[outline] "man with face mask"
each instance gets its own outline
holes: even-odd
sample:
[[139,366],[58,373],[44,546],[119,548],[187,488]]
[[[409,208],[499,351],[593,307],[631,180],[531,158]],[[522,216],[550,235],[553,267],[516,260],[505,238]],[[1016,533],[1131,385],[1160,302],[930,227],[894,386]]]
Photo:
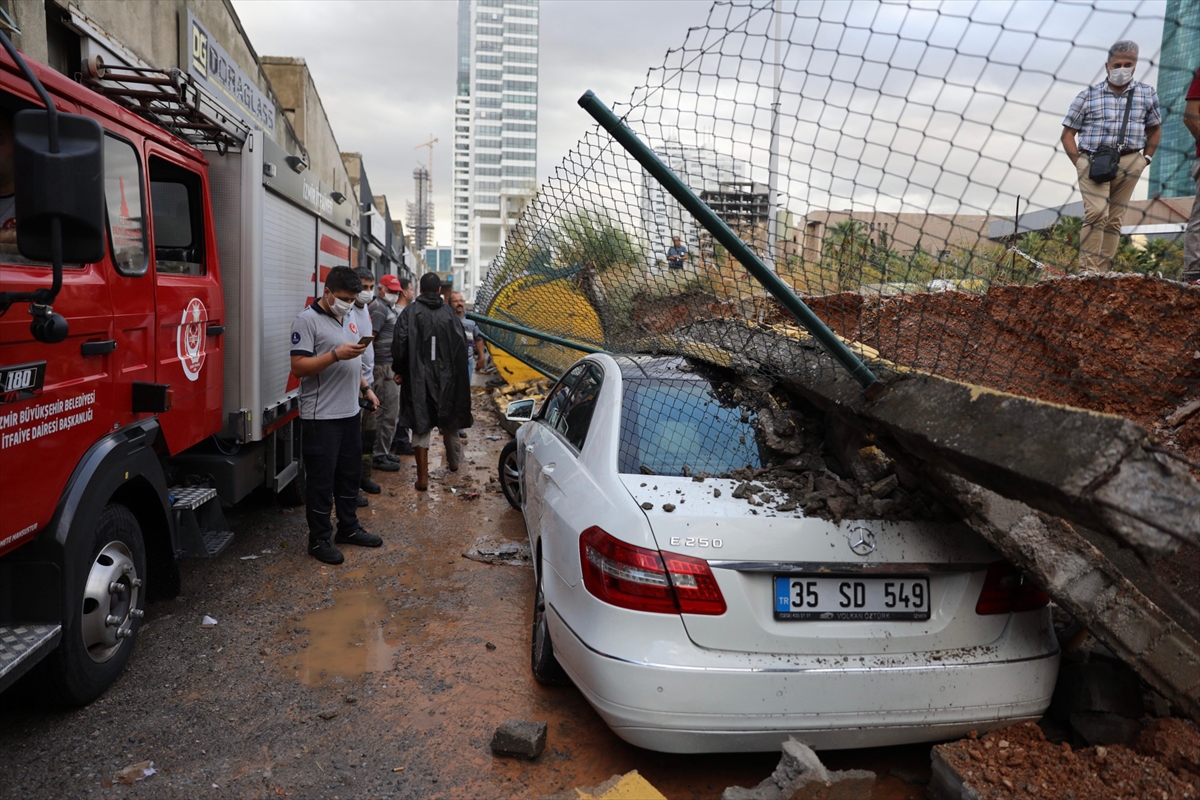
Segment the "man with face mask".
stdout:
[[[1151,160],[1161,138],[1161,116],[1157,94],[1153,86],[1133,80],[1139,49],[1135,42],[1123,40],[1109,48],[1105,79],[1077,94],[1063,123],[1062,146],[1076,168],[1085,211],[1079,261],[1081,271],[1107,272],[1118,247],[1123,215],[1140,176]],[[1121,154],[1117,178],[1107,182],[1096,182],[1089,177],[1091,158],[1099,148],[1116,148]]]
[[[398,422],[390,448],[390,453],[397,456],[408,455],[416,455],[411,443],[409,429]],[[395,304],[398,318],[415,298],[415,289],[411,279],[404,277],[399,278],[400,290],[399,296]],[[389,338],[387,345],[390,349],[391,342]]]
[[[363,288],[358,294],[348,317],[351,328],[359,333],[360,337],[374,335],[373,324],[370,307],[376,299],[374,290],[375,278],[370,269],[360,267],[355,271],[361,282]],[[370,494],[380,494],[383,488],[372,479],[373,466],[372,455],[375,439],[378,431],[376,414],[368,413],[361,417],[362,453],[363,466],[361,471],[360,490]],[[361,367],[364,379],[373,387],[374,377],[374,346],[368,346],[361,359]],[[398,471],[399,465],[389,463],[379,467],[383,471]],[[367,505],[366,495],[359,495],[358,502],[360,507]]]
[[394,275],[388,274],[381,277],[379,283],[379,295],[370,306],[373,331],[376,337],[373,343],[375,352],[374,389],[380,400],[380,408],[377,417],[378,432],[373,446],[372,463],[377,466],[388,463],[399,466],[400,458],[388,451],[396,431],[398,414],[399,388],[393,381],[390,353],[398,313],[395,307],[402,293],[401,281]]
[[[333,542],[378,548],[383,540],[361,528],[356,515],[361,466],[360,396],[371,411],[378,407],[378,399],[363,376],[360,359],[368,346],[358,343],[363,334],[352,329],[349,314],[362,287],[360,279],[350,267],[335,267],[328,273],[321,298],[299,314],[293,324],[291,338],[291,370],[300,380],[300,420],[303,458],[306,477],[306,515],[309,528],[308,553],[323,563],[340,564],[345,559]],[[329,514],[336,507],[337,532],[335,537]]]

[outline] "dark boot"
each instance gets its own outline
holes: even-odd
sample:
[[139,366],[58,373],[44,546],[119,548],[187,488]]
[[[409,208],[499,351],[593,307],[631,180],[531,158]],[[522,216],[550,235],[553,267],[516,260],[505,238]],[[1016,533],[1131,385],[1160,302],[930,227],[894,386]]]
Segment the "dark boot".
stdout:
[[446,464],[448,469],[452,472],[457,472],[459,468],[461,459],[462,446],[456,429],[448,429],[442,433],[442,436],[446,454]]
[[360,477],[360,489],[365,492],[371,494],[381,494],[381,488],[378,483],[372,480],[372,460],[369,455],[365,455],[362,460],[363,464]]
[[393,454],[402,455],[414,455],[414,450],[411,442],[409,429],[402,427],[397,427],[390,449]]
[[414,451],[417,470],[417,477],[414,487],[417,491],[426,491],[428,487],[429,470],[428,465],[428,448],[420,447],[413,447]]

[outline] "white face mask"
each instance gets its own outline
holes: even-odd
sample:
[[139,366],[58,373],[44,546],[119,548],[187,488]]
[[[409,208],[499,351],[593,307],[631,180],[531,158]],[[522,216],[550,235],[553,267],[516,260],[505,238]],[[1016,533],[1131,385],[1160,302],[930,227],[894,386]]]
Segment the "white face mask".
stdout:
[[353,306],[352,302],[343,300],[331,295],[329,303],[330,309],[332,314],[339,319],[343,318]]
[[360,305],[364,306],[370,302],[373,296],[373,292],[370,290],[362,290],[357,296],[356,300]]
[[1131,82],[1134,72],[1134,68],[1117,68],[1109,71],[1108,76],[1108,81],[1115,86],[1125,86]]
[[399,299],[400,295],[396,293],[385,293],[384,298],[387,302],[391,304],[395,304]]

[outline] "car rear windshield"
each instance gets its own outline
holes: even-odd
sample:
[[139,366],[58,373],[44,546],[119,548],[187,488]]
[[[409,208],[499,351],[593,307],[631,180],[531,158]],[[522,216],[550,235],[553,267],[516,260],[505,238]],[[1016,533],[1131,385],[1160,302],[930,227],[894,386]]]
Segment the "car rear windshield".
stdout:
[[621,437],[618,458],[619,472],[627,474],[694,475],[701,472],[717,475],[749,466],[756,468],[762,465],[752,416],[740,406],[721,403],[710,383],[705,380],[634,380],[625,381],[621,423]]

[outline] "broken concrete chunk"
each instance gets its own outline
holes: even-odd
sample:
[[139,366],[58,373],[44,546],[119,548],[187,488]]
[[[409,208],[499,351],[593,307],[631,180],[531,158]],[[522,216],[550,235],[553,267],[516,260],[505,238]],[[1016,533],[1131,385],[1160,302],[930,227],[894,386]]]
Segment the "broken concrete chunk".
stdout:
[[719,498],[723,495],[722,494],[721,490],[718,488],[714,488],[713,493],[713,497],[715,498]]
[[747,499],[751,494],[749,482],[742,482],[733,490],[732,497],[735,499]]
[[651,510],[654,508],[654,504],[649,502],[642,502],[641,507],[645,510]]
[[729,787],[722,793],[722,800],[826,800],[830,798],[861,798],[870,797],[875,778],[875,773],[864,770],[828,771],[808,746],[790,737],[782,746],[782,758],[772,775],[753,788]]
[[544,750],[548,726],[546,722],[520,720],[515,718],[506,720],[495,732],[489,747],[495,755],[510,756],[528,759],[537,758]]
[[511,541],[495,535],[486,535],[479,538],[469,550],[463,554],[466,558],[484,563],[524,567],[532,566],[532,557],[530,547],[527,541]]
[[897,488],[899,484],[899,479],[895,474],[891,474],[873,484],[869,488],[870,494],[879,499],[884,498]]
[[665,503],[662,507],[664,511],[668,513],[673,512],[676,508],[675,504],[669,503]]

